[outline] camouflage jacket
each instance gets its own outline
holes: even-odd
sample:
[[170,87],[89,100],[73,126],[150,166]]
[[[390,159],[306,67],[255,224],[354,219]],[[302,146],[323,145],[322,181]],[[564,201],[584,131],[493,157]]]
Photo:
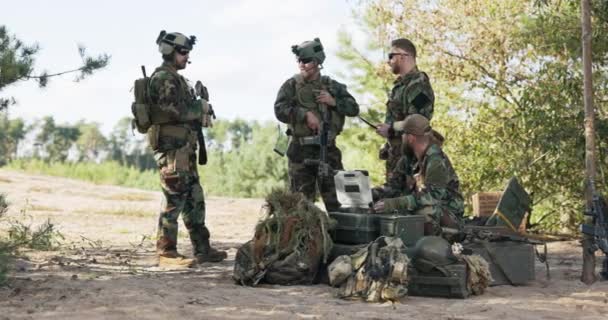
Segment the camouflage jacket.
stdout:
[[174,66],[164,62],[160,67],[155,70],[150,79],[149,92],[151,104],[150,109],[150,116],[153,124],[148,132],[148,139],[152,150],[161,152],[180,148],[188,143],[190,144],[190,152],[195,152],[197,145],[197,137],[203,115],[205,100],[197,99],[192,89],[185,78],[178,74]]
[[[203,110],[203,101],[196,98],[186,79],[182,76],[178,74],[174,66],[166,62],[156,69],[151,77],[149,91],[151,100],[154,106],[150,112],[162,113],[162,118],[172,123],[187,123],[201,119]],[[156,116],[152,114],[152,119]]]
[[337,136],[342,130],[344,123],[345,116],[357,116],[359,113],[359,107],[356,101],[347,90],[346,86],[326,76],[321,76],[320,79],[309,81],[304,81],[300,75],[296,75],[284,82],[279,91],[274,106],[275,115],[278,120],[289,125],[294,137],[314,135],[306,124],[306,112],[311,111],[322,121],[320,106],[315,101],[314,90],[326,89],[336,100],[336,106],[327,108],[330,112],[330,130]]
[[425,206],[439,206],[450,211],[458,217],[462,217],[464,210],[464,203],[463,198],[459,190],[459,179],[449,159],[439,146],[432,144],[428,148],[422,160],[418,161],[415,167],[414,172],[415,187],[412,193],[403,197],[385,199],[385,210],[388,212],[395,210],[405,210],[409,212],[415,211]]
[[413,173],[413,156],[409,156],[403,155],[397,162],[393,170],[387,179],[386,183],[383,186],[384,198],[397,197],[409,194],[412,192],[414,186]]
[[[434,93],[430,83],[429,78],[426,73],[418,71],[415,67],[411,72],[396,79],[387,104],[387,111],[384,123],[391,124],[398,121],[403,121],[408,115],[415,114],[420,114],[431,120],[434,109]],[[397,132],[394,137],[400,136]]]

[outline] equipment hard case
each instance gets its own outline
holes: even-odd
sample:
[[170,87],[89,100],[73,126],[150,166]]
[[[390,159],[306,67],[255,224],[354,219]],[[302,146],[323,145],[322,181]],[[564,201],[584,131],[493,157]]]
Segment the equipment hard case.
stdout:
[[467,267],[466,263],[459,262],[451,265],[444,266],[439,269],[424,274],[412,267],[408,268],[409,275],[408,294],[414,296],[457,298],[463,299],[469,297],[470,293],[467,287]]
[[479,242],[465,245],[465,247],[471,249],[475,253],[483,257],[490,264],[490,270],[493,280],[490,284],[491,286],[504,285],[523,285],[535,279],[535,251],[533,245],[525,242],[509,241],[498,241],[496,242]]
[[425,217],[418,215],[411,215],[407,216],[399,215],[379,215],[380,231],[380,235],[383,236],[399,237],[407,247],[414,246],[417,241],[424,236],[424,227]]
[[380,236],[393,236],[400,237],[406,246],[413,246],[417,240],[423,237],[424,217],[415,215],[372,214],[366,213],[338,212],[330,212],[329,216],[337,221],[335,228],[331,233],[332,238],[335,243],[348,244],[366,244],[376,239]]
[[360,213],[336,212],[329,212],[329,217],[337,221],[335,228],[330,232],[332,239],[335,243],[352,244],[366,244],[376,239],[379,235],[378,217],[372,214]]

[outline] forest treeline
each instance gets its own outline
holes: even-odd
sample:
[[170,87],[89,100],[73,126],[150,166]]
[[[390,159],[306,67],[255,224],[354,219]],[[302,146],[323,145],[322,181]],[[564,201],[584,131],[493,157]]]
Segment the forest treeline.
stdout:
[[[414,1],[380,0],[362,0],[353,4],[354,15],[365,38],[355,40],[352,36],[354,30],[345,28],[339,32],[338,56],[347,66],[339,77],[357,94],[365,117],[375,122],[383,121],[386,99],[394,78],[385,62],[391,39],[404,36],[411,39],[418,47],[418,67],[429,75],[436,94],[435,113],[431,124],[446,137],[445,147],[460,178],[466,199],[478,191],[501,190],[510,177],[517,176],[534,201],[531,225],[547,230],[576,230],[582,218],[583,200],[585,142],[584,138],[580,11],[580,1],[460,0]],[[2,114],[0,118],[0,163],[13,168],[78,177],[102,183],[115,183],[157,190],[158,179],[153,158],[142,136],[133,135],[128,119],[121,120],[109,135],[104,136],[96,123],[57,124],[52,117],[46,117],[31,125]],[[201,169],[203,186],[208,194],[238,197],[259,197],[287,181],[286,160],[272,152],[277,132],[276,122],[235,120],[218,120],[215,126],[206,131],[210,162]],[[593,76],[598,158],[598,190],[606,192],[608,139],[608,0],[593,0],[592,5]],[[356,120],[349,120],[338,142],[344,153],[344,163],[347,169],[369,169],[374,183],[379,183],[383,174],[383,163],[376,157],[382,141],[372,130]]]

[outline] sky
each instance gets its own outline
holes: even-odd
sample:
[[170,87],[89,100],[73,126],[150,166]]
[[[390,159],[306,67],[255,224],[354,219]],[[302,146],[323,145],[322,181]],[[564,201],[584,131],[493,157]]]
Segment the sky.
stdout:
[[327,56],[322,73],[332,76],[344,71],[345,66],[336,58],[338,30],[345,29],[357,35],[357,27],[352,17],[352,9],[357,1],[339,0],[295,0],[156,1],[126,1],[108,0],[100,2],[64,0],[44,1],[23,0],[15,1],[1,0],[0,23],[8,28],[9,32],[27,44],[38,43],[41,49],[36,58],[35,70],[39,72],[46,70],[50,73],[72,69],[80,65],[78,45],[85,45],[88,54],[95,56],[104,53],[111,55],[110,65],[79,82],[74,82],[75,74],[51,78],[47,87],[42,89],[33,81],[21,81],[3,89],[0,96],[5,97],[13,96],[19,103],[8,110],[10,118],[21,117],[29,122],[51,114],[58,123],[74,123],[81,119],[99,123],[103,132],[107,134],[121,118],[131,115],[130,106],[133,99],[132,82],[141,76],[140,65],[145,65],[149,75],[162,61],[155,41],[161,29],[196,36],[198,40],[190,56],[191,64],[181,73],[191,81],[201,80],[209,89],[211,101],[218,116],[226,119],[274,120],[273,107],[277,92],[282,83],[298,71],[290,46],[319,37],[324,45]]

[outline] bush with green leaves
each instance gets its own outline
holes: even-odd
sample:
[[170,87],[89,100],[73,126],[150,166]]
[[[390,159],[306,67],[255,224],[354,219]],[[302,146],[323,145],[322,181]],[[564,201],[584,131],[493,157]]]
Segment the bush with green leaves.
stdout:
[[[580,1],[539,1],[447,0],[432,1],[367,0],[360,1],[354,13],[362,31],[367,35],[364,49],[354,42],[347,31],[340,33],[341,48],[339,55],[348,65],[352,88],[366,97],[367,112],[371,117],[385,110],[386,93],[394,76],[388,71],[385,59],[391,40],[405,36],[417,45],[419,69],[428,73],[436,93],[435,115],[431,124],[446,137],[445,148],[460,177],[463,192],[468,200],[474,192],[501,190],[511,176],[517,176],[533,199],[532,225],[547,230],[575,230],[582,219],[585,141],[584,137],[580,11]],[[593,61],[595,94],[598,162],[598,190],[604,190],[607,180],[608,126],[606,104],[608,97],[608,25],[606,18],[607,0],[593,0]],[[370,155],[377,153],[377,147],[365,150]]]
[[0,194],[0,222],[5,223],[9,226],[5,234],[0,234],[0,285],[5,283],[10,262],[15,255],[18,255],[20,250],[25,249],[48,251],[58,249],[64,237],[56,228],[54,224],[49,220],[37,226],[33,224],[33,217],[27,215],[26,208],[22,209],[19,218],[9,218],[5,216],[9,205],[4,194]]

